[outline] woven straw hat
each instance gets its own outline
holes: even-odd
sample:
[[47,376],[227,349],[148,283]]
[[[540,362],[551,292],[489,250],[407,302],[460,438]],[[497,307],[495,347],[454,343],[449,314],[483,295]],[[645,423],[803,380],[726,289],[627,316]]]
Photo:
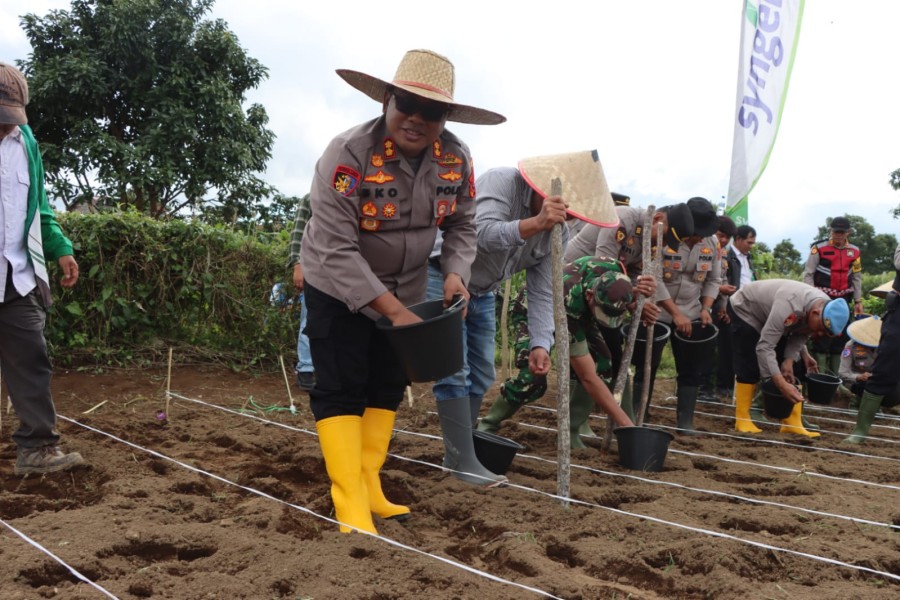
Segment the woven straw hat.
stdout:
[[871,290],[870,293],[872,295],[880,298],[885,299],[889,293],[893,290],[893,280],[889,280],[883,284]]
[[507,119],[502,115],[491,111],[457,103],[453,99],[455,83],[454,66],[447,58],[429,50],[410,50],[405,54],[398,67],[393,79],[390,83],[367,74],[353,70],[343,69],[336,70],[337,74],[349,84],[379,102],[383,102],[386,89],[390,85],[427,99],[445,103],[452,107],[447,120],[464,123],[490,125],[503,123]]
[[852,322],[847,328],[847,333],[849,337],[859,344],[871,347],[878,347],[881,333],[882,320],[877,316],[872,316]]
[[596,150],[543,156],[522,159],[517,168],[529,185],[544,198],[550,195],[551,183],[554,178],[560,178],[562,185],[561,196],[568,206],[567,213],[579,219],[601,227],[616,227],[619,221],[611,194]]
[[11,65],[0,62],[0,123],[5,124],[23,125],[27,123],[25,108],[28,102],[28,87],[24,76],[18,69]]

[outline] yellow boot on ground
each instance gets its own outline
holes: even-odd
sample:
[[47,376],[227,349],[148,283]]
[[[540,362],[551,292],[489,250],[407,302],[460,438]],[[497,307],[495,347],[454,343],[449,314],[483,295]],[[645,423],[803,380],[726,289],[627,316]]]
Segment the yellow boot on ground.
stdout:
[[319,439],[328,475],[332,482],[331,493],[335,509],[336,519],[341,523],[340,532],[347,533],[357,529],[371,533],[377,533],[372,518],[366,484],[362,475],[362,417],[351,415],[342,415],[321,420],[316,423]]
[[740,432],[747,433],[760,433],[762,430],[755,425],[750,416],[750,410],[753,398],[755,388],[754,384],[736,382],[734,390],[735,398],[735,429]]
[[385,497],[381,486],[380,471],[385,461],[395,421],[396,413],[390,410],[374,408],[367,408],[362,418],[362,475],[367,487],[370,510],[381,518],[391,518],[404,521],[410,515],[410,509],[406,506],[394,504]]
[[810,431],[803,427],[801,419],[802,409],[802,401],[795,404],[789,417],[781,420],[782,425],[780,429],[781,433],[791,433],[806,436],[812,438],[820,437],[821,433]]

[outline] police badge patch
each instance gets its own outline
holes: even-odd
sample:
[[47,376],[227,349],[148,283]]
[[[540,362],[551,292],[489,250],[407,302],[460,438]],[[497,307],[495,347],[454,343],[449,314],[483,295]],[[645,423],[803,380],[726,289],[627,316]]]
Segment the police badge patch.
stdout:
[[343,196],[349,196],[355,190],[359,183],[361,175],[358,172],[346,165],[338,165],[333,175],[332,185],[335,190]]

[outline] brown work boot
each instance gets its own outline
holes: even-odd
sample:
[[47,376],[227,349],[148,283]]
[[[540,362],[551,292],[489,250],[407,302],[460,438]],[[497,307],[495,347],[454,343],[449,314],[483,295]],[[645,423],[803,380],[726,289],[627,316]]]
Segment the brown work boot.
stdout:
[[36,448],[27,448],[19,447],[17,451],[17,457],[14,471],[16,475],[35,474],[43,474],[62,471],[85,462],[83,458],[77,451],[65,455],[59,446],[50,445]]

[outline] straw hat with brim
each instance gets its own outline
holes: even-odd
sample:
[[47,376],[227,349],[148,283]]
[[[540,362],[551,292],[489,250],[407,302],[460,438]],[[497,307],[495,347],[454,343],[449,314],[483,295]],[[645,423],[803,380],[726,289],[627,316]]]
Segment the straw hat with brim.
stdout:
[[544,198],[550,195],[552,179],[559,178],[562,185],[561,197],[567,205],[567,213],[579,219],[601,227],[616,227],[619,221],[611,194],[596,150],[543,156],[521,159],[517,169],[529,185]]
[[872,295],[880,298],[885,299],[890,292],[893,291],[893,280],[891,280],[871,290],[870,293]]
[[393,79],[390,83],[362,72],[345,69],[337,69],[337,74],[352,86],[380,103],[384,101],[384,96],[389,85],[427,99],[448,104],[451,109],[447,118],[450,121],[472,124],[490,125],[503,123],[506,119],[503,115],[487,110],[457,103],[453,99],[455,83],[454,66],[447,58],[429,50],[411,50],[406,53],[397,69]]
[[870,347],[878,347],[880,340],[882,321],[878,316],[873,316],[855,321],[847,327],[847,335],[854,341],[859,344]]

